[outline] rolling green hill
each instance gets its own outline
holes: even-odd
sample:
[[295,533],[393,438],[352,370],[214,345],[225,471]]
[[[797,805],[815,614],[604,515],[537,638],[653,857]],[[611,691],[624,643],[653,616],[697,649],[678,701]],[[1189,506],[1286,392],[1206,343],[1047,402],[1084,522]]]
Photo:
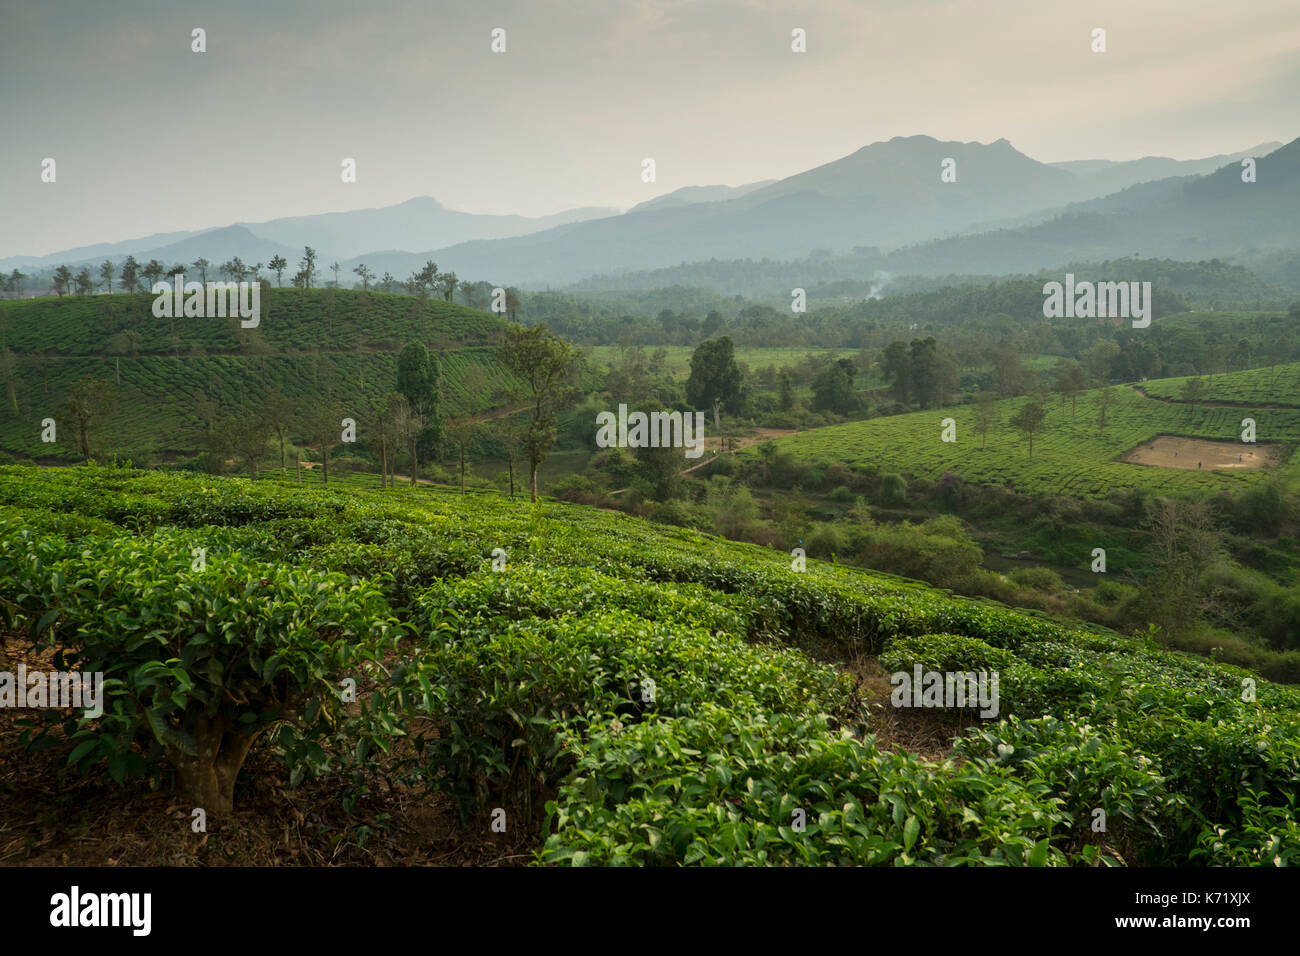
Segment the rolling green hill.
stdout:
[[360,420],[394,388],[397,352],[415,339],[442,353],[445,413],[454,416],[481,411],[500,403],[496,396],[513,379],[496,359],[493,345],[505,322],[489,313],[414,296],[349,290],[270,289],[263,285],[260,326],[245,331],[234,318],[158,319],[151,314],[153,295],[131,294],[35,299],[0,303],[0,344],[9,350],[0,417],[0,450],[41,461],[78,458],[71,429],[61,429],[55,446],[40,442],[42,418],[58,418],[69,389],[84,377],[107,379],[116,385],[116,411],[101,427],[96,448],[102,456],[128,457],[138,462],[196,450],[201,429],[200,411],[207,402],[226,414],[259,402],[277,389],[305,410],[327,402]]
[[[1214,490],[1241,488],[1266,478],[1268,470],[1192,470],[1125,463],[1114,459],[1159,435],[1185,436],[1240,444],[1241,419],[1255,418],[1258,443],[1277,443],[1288,472],[1294,474],[1296,446],[1300,439],[1300,412],[1287,409],[1177,404],[1146,397],[1131,388],[1115,387],[1105,429],[1099,429],[1098,389],[1079,394],[1076,410],[1052,397],[1042,429],[1034,435],[1032,459],[1028,441],[1008,423],[1028,399],[1008,399],[996,403],[996,423],[990,428],[984,448],[975,428],[976,412],[972,405],[880,418],[817,429],[775,441],[776,448],[804,461],[834,461],[936,480],[951,471],[968,482],[1003,485],[1022,492],[1102,497],[1117,489],[1144,487],[1155,489]],[[956,442],[941,441],[941,421],[950,417],[956,421]],[[1236,376],[1253,376],[1250,372],[1214,377],[1227,390]],[[1144,387],[1157,390],[1166,387],[1160,382],[1147,382]],[[762,453],[755,447],[740,453],[752,456]]]
[[[32,640],[116,677],[102,721],[55,714],[46,727],[47,759],[120,782],[97,800],[131,800],[207,734],[209,700],[229,726],[258,728],[283,719],[280,688],[301,686],[309,702],[297,732],[261,736],[258,752],[283,757],[297,780],[325,781],[350,807],[361,792],[387,816],[450,794],[468,816],[507,806],[542,864],[1283,865],[1300,853],[1294,802],[1300,766],[1300,693],[1223,664],[1162,651],[1152,643],[953,596],[895,578],[812,561],[800,572],[785,553],[582,507],[403,489],[377,493],[105,468],[39,469],[0,466],[0,602],[15,654]],[[880,745],[890,691],[858,686],[831,663],[869,654],[887,671],[971,671],[1000,673],[999,712],[982,720],[968,707],[949,711],[952,751],[935,760]],[[236,807],[269,764],[251,760],[232,788]],[[338,710],[338,683],[354,674],[362,697],[350,711]],[[1096,833],[1097,808],[1110,822]]]
[[[1202,390],[1197,400],[1203,402],[1217,402],[1282,406],[1300,408],[1300,363],[1287,363],[1273,366],[1217,375],[1212,378],[1200,376]],[[1175,401],[1184,401],[1184,390],[1191,376],[1162,379],[1143,383],[1142,389],[1150,395]]]

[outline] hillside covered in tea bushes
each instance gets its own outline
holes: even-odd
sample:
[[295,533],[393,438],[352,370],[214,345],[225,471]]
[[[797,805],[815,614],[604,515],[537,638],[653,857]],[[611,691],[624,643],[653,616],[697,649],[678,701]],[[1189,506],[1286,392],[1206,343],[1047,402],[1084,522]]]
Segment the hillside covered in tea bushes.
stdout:
[[12,456],[50,463],[82,460],[71,429],[63,429],[53,445],[41,441],[41,420],[60,416],[71,389],[85,378],[111,382],[112,406],[98,426],[100,459],[129,459],[138,465],[197,451],[210,418],[222,411],[260,407],[278,393],[303,410],[335,406],[360,422],[394,390],[398,353],[409,342],[419,341],[441,355],[443,411],[452,416],[466,415],[508,403],[503,395],[516,381],[497,359],[495,349],[506,320],[493,314],[436,299],[373,291],[334,289],[278,289],[262,283],[260,324],[244,330],[238,318],[162,318],[152,315],[153,295],[138,293],[0,301],[0,449]]
[[[788,554],[590,508],[407,488],[376,492],[91,467],[52,470],[0,467],[0,595],[6,655],[54,654],[65,668],[106,673],[108,698],[99,721],[42,710],[30,729],[33,748],[51,748],[81,772],[120,781],[124,793],[150,778],[204,804],[215,819],[236,815],[251,782],[242,754],[272,751],[287,761],[293,783],[325,781],[348,812],[360,802],[454,798],[466,827],[485,829],[495,810],[524,832],[537,864],[1283,865],[1300,859],[1300,689],[1104,630],[1065,624],[884,575],[811,561],[800,572]],[[883,746],[877,731],[889,699],[850,677],[849,662],[874,657],[885,670],[998,671],[1001,712],[990,720],[964,710],[950,752],[938,760]]]

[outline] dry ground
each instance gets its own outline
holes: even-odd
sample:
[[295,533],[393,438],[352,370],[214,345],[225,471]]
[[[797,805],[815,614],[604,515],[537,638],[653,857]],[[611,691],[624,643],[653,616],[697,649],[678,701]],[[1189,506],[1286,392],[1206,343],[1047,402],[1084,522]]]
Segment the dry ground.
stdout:
[[1161,435],[1124,453],[1116,460],[1137,464],[1188,470],[1243,469],[1259,469],[1277,464],[1281,458],[1279,446],[1267,444],[1248,445],[1240,442],[1226,442]]

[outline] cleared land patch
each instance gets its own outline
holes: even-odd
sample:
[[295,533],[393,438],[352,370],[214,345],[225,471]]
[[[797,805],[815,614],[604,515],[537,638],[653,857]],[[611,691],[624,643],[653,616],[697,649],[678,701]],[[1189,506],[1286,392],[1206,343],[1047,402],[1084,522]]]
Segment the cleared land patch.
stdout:
[[1257,469],[1278,464],[1281,459],[1281,446],[1265,444],[1248,445],[1244,443],[1196,439],[1170,435],[1160,435],[1131,449],[1118,457],[1118,461],[1136,464],[1188,470]]

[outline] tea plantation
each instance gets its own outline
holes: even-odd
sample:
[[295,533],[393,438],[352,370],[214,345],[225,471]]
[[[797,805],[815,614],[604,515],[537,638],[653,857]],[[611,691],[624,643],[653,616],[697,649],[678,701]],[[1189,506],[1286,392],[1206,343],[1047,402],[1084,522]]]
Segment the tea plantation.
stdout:
[[495,342],[505,321],[489,313],[408,295],[328,289],[275,289],[262,286],[260,326],[244,330],[236,318],[156,318],[151,311],[153,296],[143,293],[0,301],[0,342],[11,357],[0,399],[0,449],[23,458],[80,461],[71,430],[54,445],[41,442],[41,420],[57,415],[71,388],[82,378],[105,379],[115,384],[115,407],[105,427],[102,456],[147,461],[157,456],[197,451],[201,440],[200,408],[205,400],[227,410],[258,404],[276,390],[305,410],[332,404],[359,420],[381,404],[394,387],[398,352],[413,340],[441,351],[445,413],[456,417],[506,403],[499,396],[514,380],[496,359]]
[[[1207,402],[1256,403],[1264,405],[1300,408],[1300,363],[1287,363],[1278,365],[1217,375],[1212,378],[1200,376],[1202,391],[1197,400]],[[1191,377],[1179,377],[1146,382],[1142,387],[1150,395],[1175,401],[1186,400],[1185,388]]]
[[[1239,669],[1157,649],[1154,645],[970,600],[886,576],[813,562],[799,572],[787,554],[577,506],[409,489],[370,492],[90,467],[52,470],[0,467],[0,600],[8,649],[31,641],[69,668],[106,673],[108,702],[99,721],[54,713],[32,728],[31,745],[59,747],[79,770],[123,782],[142,775],[176,787],[219,817],[241,801],[243,753],[272,747],[300,779],[330,780],[346,807],[374,794],[453,795],[468,822],[502,809],[531,829],[536,864],[1281,865],[1300,861],[1300,689],[1273,685]],[[872,707],[836,662],[873,654],[885,668],[1000,672],[1001,714],[987,721],[970,712],[948,758],[936,761],[879,747]],[[339,695],[352,678],[357,701]]]
[[[1145,466],[1115,460],[1118,456],[1161,434],[1241,444],[1242,418],[1252,417],[1256,424],[1256,450],[1267,444],[1278,447],[1287,474],[1295,477],[1297,443],[1300,439],[1300,409],[1177,403],[1145,396],[1130,387],[1114,386],[1109,392],[1113,399],[1101,428],[1100,389],[1079,393],[1076,402],[1048,399],[1046,420],[1033,437],[1032,458],[1027,438],[1010,423],[1027,398],[1005,399],[994,404],[994,421],[985,437],[976,431],[976,407],[968,405],[866,420],[812,430],[775,441],[776,448],[806,462],[839,462],[936,480],[951,471],[966,481],[1005,486],[1024,493],[1103,497],[1117,489],[1141,487],[1180,492],[1242,489],[1269,478],[1265,469],[1204,471]],[[1267,369],[1215,376],[1214,393],[1237,394],[1252,400],[1262,393],[1245,385]],[[942,441],[942,422],[949,417],[956,422],[956,441]],[[1172,388],[1162,380],[1142,385],[1152,395],[1165,395]],[[758,449],[746,449],[741,455],[758,456]]]

